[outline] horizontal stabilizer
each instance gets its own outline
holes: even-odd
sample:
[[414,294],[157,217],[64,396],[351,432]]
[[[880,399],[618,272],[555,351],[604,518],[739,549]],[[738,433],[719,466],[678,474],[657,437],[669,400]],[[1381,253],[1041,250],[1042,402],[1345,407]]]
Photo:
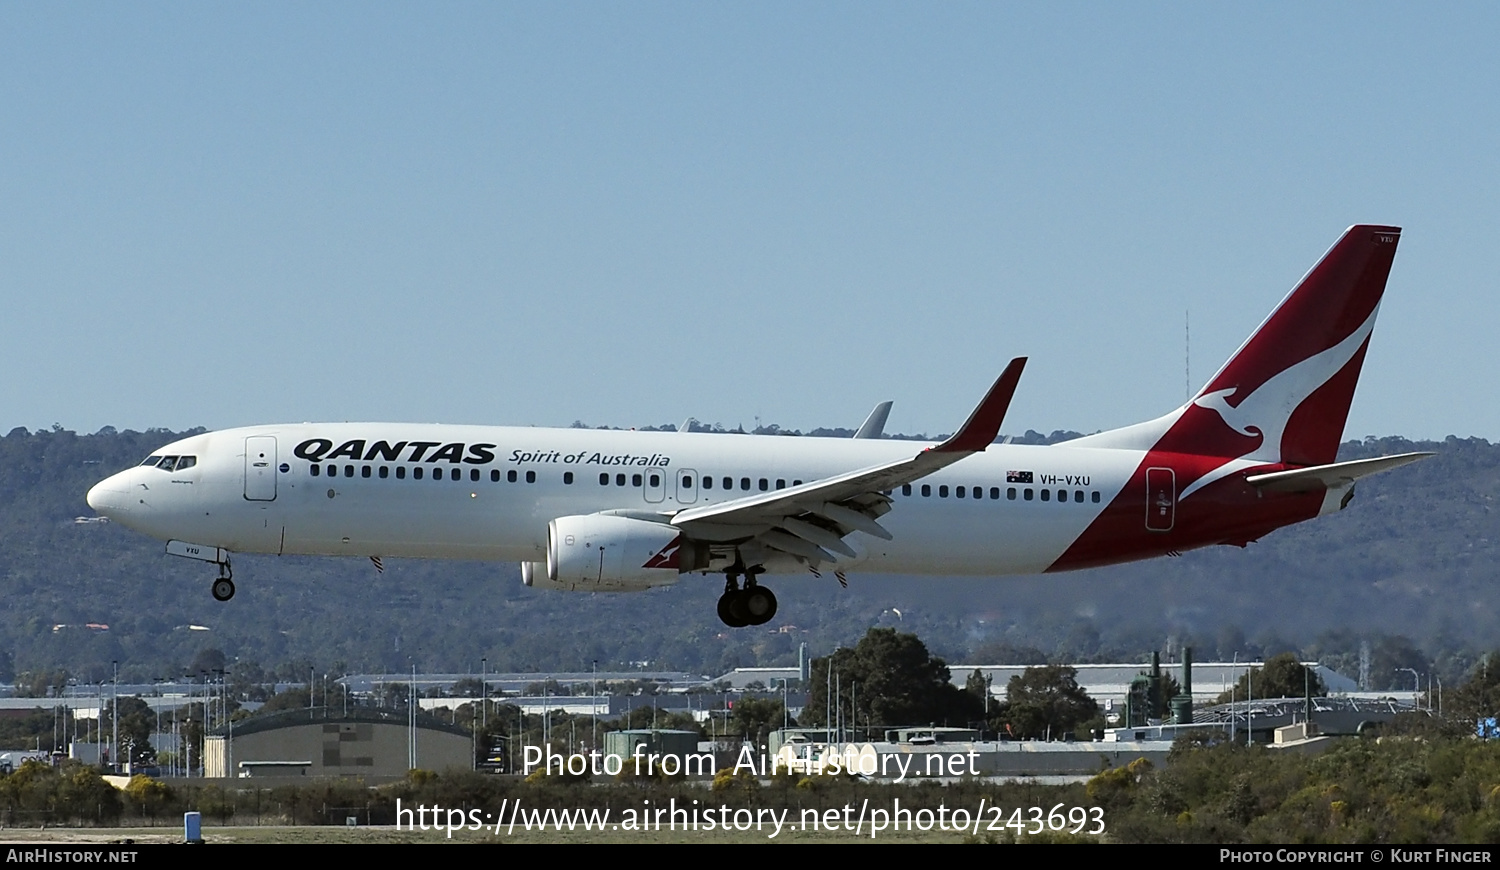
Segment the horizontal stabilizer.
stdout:
[[1362,477],[1389,470],[1434,455],[1430,452],[1415,452],[1403,454],[1344,462],[1306,468],[1248,476],[1246,482],[1262,490],[1276,492],[1303,492],[1318,488],[1336,488],[1352,482]]

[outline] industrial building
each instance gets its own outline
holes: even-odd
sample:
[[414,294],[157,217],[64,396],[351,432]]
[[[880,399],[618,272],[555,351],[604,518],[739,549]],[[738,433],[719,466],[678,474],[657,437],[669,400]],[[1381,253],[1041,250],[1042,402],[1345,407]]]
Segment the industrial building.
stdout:
[[210,778],[257,776],[345,776],[374,777],[401,776],[411,769],[473,769],[474,742],[470,732],[424,715],[409,717],[408,712],[356,707],[346,710],[319,707],[284,711],[255,717],[215,729],[205,740],[204,775]]

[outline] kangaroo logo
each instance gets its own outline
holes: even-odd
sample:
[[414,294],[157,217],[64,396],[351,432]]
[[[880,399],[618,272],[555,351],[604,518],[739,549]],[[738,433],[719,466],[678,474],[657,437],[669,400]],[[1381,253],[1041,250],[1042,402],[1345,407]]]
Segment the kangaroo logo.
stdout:
[[1282,441],[1291,416],[1310,396],[1330,380],[1352,360],[1372,332],[1378,310],[1378,304],[1363,323],[1339,343],[1291,366],[1269,379],[1233,406],[1229,401],[1241,388],[1233,387],[1199,395],[1191,404],[1217,413],[1224,424],[1242,436],[1261,436],[1261,441],[1254,449],[1230,460],[1202,476],[1183,491],[1181,498],[1185,498],[1206,485],[1242,469],[1263,464],[1278,464],[1282,462]]

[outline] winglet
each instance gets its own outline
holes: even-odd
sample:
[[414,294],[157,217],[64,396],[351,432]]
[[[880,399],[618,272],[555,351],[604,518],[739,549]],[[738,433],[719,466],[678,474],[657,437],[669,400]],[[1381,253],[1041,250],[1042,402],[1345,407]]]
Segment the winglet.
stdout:
[[876,405],[853,437],[857,439],[879,439],[882,435],[893,401],[885,401]]
[[932,449],[936,452],[960,452],[969,453],[983,451],[997,436],[1016,388],[1027,358],[1020,357],[1012,360],[960,429],[946,441]]

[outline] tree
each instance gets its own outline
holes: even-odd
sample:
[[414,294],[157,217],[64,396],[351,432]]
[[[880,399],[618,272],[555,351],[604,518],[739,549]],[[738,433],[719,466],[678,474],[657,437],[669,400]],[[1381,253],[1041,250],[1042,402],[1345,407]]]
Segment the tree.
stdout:
[[989,682],[977,667],[968,677],[965,684],[964,690],[973,695],[979,700],[981,707],[987,711],[987,703],[989,692]]
[[1050,665],[1028,668],[1020,675],[1011,678],[1007,686],[1007,700],[1001,707],[997,720],[998,730],[1020,739],[1056,737],[1075,730],[1099,716],[1098,704],[1076,682],[1077,670],[1071,667]]
[[477,678],[467,677],[455,682],[450,693],[451,697],[464,698],[480,698],[482,694],[491,698],[495,694],[493,690],[486,691],[485,683]]
[[226,665],[227,659],[224,653],[216,648],[209,647],[201,650],[196,654],[189,667],[189,673],[199,673],[214,674],[224,672]]
[[1444,701],[1444,713],[1446,718],[1457,721],[1461,729],[1467,733],[1473,733],[1478,721],[1500,715],[1500,650],[1484,656],[1474,670],[1469,680],[1458,688],[1450,691]]
[[902,634],[891,628],[871,628],[853,649],[838,649],[832,656],[813,660],[810,674],[808,703],[799,718],[806,727],[815,727],[829,720],[827,701],[830,691],[836,691],[845,726],[867,729],[880,726],[927,724],[967,725],[983,717],[982,700],[952,684],[946,662],[933,657],[915,634]]
[[307,709],[309,705],[309,694],[307,688],[303,687],[290,687],[284,691],[271,696],[257,711],[257,715],[267,714],[289,709]]
[[70,679],[70,673],[64,669],[41,669],[17,674],[15,692],[18,697],[43,697],[60,696]]
[[1228,703],[1232,700],[1246,700],[1252,691],[1255,698],[1299,698],[1309,691],[1316,697],[1328,694],[1326,686],[1317,674],[1300,663],[1294,653],[1286,652],[1277,655],[1266,661],[1264,668],[1252,669],[1242,676],[1232,691],[1220,695],[1215,703]]
[[[155,760],[155,751],[149,741],[150,734],[156,729],[156,715],[146,702],[137,696],[118,698],[118,727],[121,750],[120,758],[136,764],[149,764]],[[101,716],[102,728],[107,732],[112,728],[111,711],[106,707]]]
[[780,699],[745,697],[741,697],[733,702],[732,713],[729,726],[730,734],[741,736],[757,747],[767,744],[770,732],[782,728],[785,717],[785,709]]

